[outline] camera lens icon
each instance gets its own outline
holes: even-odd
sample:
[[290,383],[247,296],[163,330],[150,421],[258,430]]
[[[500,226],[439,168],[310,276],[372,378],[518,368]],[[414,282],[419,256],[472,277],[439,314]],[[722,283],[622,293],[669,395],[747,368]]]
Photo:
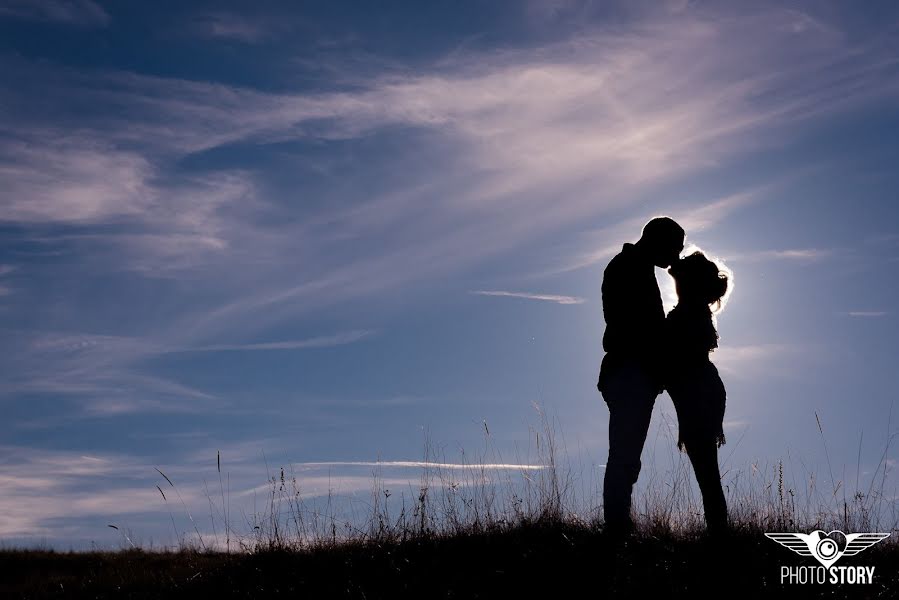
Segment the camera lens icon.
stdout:
[[828,538],[824,538],[817,543],[816,551],[819,557],[826,560],[834,558],[839,553],[839,548],[836,542],[832,539]]

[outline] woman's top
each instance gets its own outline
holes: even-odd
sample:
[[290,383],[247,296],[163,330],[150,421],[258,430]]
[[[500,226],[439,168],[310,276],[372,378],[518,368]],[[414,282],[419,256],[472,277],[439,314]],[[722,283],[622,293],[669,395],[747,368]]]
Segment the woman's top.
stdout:
[[709,352],[718,347],[718,335],[713,323],[711,311],[707,305],[686,303],[680,302],[667,316],[665,326],[667,373],[676,377],[681,369],[693,367],[703,364],[709,360]]

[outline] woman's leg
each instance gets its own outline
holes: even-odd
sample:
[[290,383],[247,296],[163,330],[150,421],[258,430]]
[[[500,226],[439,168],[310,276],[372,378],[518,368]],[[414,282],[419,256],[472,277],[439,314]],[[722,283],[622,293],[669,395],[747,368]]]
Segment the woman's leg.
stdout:
[[718,533],[727,529],[727,511],[726,502],[721,482],[718,461],[718,450],[714,441],[710,440],[699,442],[689,440],[684,444],[693,467],[702,496],[708,531]]

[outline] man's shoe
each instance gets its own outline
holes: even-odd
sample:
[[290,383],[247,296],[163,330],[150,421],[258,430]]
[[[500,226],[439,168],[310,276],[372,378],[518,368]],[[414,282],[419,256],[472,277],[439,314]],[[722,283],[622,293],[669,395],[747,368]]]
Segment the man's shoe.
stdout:
[[617,541],[618,540],[623,540],[632,536],[635,532],[635,524],[630,520],[625,521],[615,521],[606,523],[603,530],[608,539]]

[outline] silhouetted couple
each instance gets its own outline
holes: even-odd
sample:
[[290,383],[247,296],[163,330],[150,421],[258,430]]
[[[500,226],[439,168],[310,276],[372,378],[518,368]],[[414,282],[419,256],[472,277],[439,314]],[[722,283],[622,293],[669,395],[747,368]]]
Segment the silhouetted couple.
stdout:
[[[626,243],[605,269],[602,287],[603,309],[606,325],[603,341],[604,355],[597,385],[609,409],[609,454],[605,470],[603,500],[607,531],[614,533],[630,532],[634,525],[631,516],[631,495],[641,467],[640,459],[656,397],[664,390],[668,391],[676,410],[679,428],[678,449],[686,452],[692,464],[702,495],[706,521],[710,533],[722,533],[727,530],[727,509],[720,479],[717,450],[724,443],[723,422],[726,398],[724,386],[708,354],[717,346],[718,335],[713,324],[711,306],[719,308],[729,283],[726,273],[699,251],[680,259],[686,233],[673,219],[661,217],[650,220],[644,227],[640,240],[634,244]],[[678,303],[666,318],[654,268],[667,268],[676,283]]]

